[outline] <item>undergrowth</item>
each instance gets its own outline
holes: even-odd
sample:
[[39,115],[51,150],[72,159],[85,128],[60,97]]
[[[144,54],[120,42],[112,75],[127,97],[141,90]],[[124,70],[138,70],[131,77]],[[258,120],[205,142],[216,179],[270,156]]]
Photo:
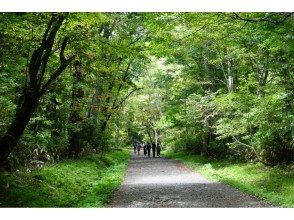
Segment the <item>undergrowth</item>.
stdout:
[[187,166],[200,173],[212,180],[223,182],[249,194],[265,200],[275,205],[286,207],[294,207],[294,171],[293,166],[287,166],[283,167],[279,166],[273,167],[268,167],[260,163],[240,163],[224,160],[216,160],[208,159],[200,155],[194,155],[182,152],[176,153],[168,151],[162,153],[165,157],[179,160]]
[[128,151],[124,150],[119,150],[107,154],[103,159],[98,155],[92,155],[76,160],[67,160],[54,164],[49,164],[40,169],[29,172],[24,170],[11,173],[0,173],[0,206],[3,207],[103,207],[109,200],[112,194],[119,186],[122,182],[127,164],[130,156]]

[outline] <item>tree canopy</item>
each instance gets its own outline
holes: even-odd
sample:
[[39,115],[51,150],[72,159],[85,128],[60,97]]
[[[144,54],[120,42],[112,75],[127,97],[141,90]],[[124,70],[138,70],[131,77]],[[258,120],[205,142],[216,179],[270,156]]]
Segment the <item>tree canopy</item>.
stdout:
[[294,78],[294,17],[293,13],[0,13],[0,20],[0,110],[0,162],[8,161],[13,164],[31,164],[40,161],[56,160],[70,156],[75,157],[95,151],[103,154],[111,149],[129,145],[136,141],[161,143],[163,147],[179,151],[188,151],[216,158],[232,158],[243,161],[259,161],[268,165],[293,162],[294,154],[294,106],[293,102]]

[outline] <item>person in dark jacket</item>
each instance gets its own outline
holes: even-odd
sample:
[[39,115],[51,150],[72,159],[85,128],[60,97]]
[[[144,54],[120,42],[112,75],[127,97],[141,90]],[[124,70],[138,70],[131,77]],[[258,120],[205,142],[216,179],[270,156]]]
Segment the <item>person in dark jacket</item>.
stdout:
[[137,143],[137,149],[138,155],[140,155],[141,145],[140,143]]
[[147,144],[143,144],[144,154],[146,157],[147,155]]
[[157,155],[159,158],[161,149],[161,144],[158,140],[157,147]]
[[154,158],[155,156],[156,144],[153,142],[152,145],[152,152]]
[[147,149],[148,157],[150,157],[151,144],[148,142],[146,148],[147,146]]

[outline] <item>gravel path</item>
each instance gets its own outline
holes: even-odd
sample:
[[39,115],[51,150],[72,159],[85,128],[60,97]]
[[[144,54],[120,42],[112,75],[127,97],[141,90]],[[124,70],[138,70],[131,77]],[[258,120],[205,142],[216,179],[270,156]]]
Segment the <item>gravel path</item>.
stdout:
[[176,161],[163,158],[146,158],[142,155],[133,155],[126,174],[125,179],[119,190],[114,195],[109,205],[109,207],[175,207],[270,207],[270,205],[264,202],[243,193],[235,189],[220,183],[210,181]]

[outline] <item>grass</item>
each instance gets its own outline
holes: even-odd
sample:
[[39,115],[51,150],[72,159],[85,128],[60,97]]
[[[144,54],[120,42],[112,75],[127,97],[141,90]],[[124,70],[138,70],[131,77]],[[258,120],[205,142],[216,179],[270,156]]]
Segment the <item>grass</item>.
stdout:
[[209,179],[223,182],[251,195],[255,196],[271,203],[271,204],[283,207],[294,207],[294,171],[293,166],[283,167],[268,167],[259,163],[239,163],[223,160],[223,161],[208,159],[199,155],[193,155],[186,153],[175,153],[168,151],[162,153],[166,158],[176,159],[183,163],[189,167],[205,176]]
[[40,169],[30,172],[24,171],[20,171],[9,174],[5,173],[0,173],[0,207],[103,207],[109,200],[112,194],[120,185],[123,179],[126,168],[130,155],[127,150],[117,151],[119,150],[107,154],[105,158],[100,158],[99,155],[92,155],[76,160],[66,160],[55,164],[47,165]]

